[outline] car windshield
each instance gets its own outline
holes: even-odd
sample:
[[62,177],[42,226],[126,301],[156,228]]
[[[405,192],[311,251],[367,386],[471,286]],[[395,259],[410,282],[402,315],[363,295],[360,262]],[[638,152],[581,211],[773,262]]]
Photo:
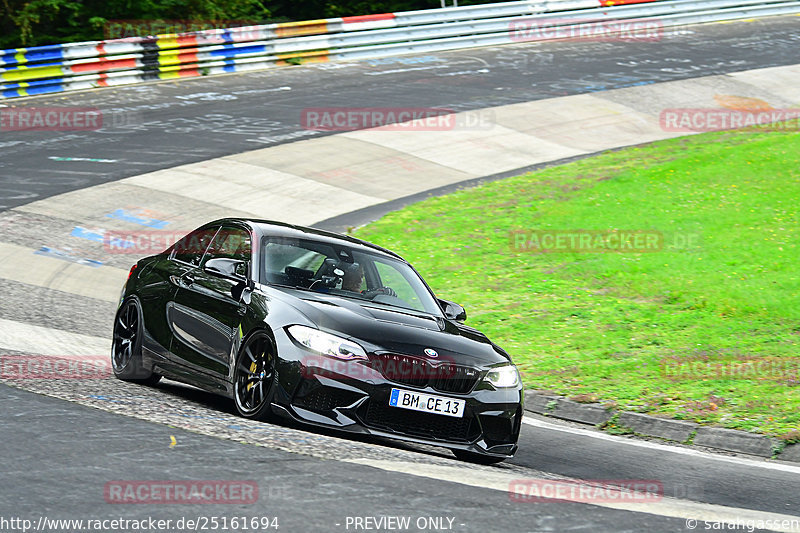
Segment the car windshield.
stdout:
[[279,238],[267,238],[262,241],[261,270],[264,279],[271,284],[331,294],[411,310],[420,311],[437,315],[441,314],[435,299],[415,271],[405,263],[383,255],[354,250],[343,246],[310,240]]

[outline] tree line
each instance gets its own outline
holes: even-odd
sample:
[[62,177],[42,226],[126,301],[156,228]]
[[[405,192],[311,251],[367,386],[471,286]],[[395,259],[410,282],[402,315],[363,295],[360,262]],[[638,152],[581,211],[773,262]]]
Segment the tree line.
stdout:
[[[147,35],[158,33],[189,31],[208,28],[372,14],[377,13],[438,8],[442,6],[442,0],[208,0],[0,0],[0,49]],[[494,0],[459,0],[458,5],[490,3]],[[452,5],[452,0],[447,0],[447,5]]]

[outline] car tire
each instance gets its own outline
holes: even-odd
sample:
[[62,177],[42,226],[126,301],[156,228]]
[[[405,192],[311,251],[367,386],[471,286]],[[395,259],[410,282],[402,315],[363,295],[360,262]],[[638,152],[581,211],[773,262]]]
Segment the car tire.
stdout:
[[150,385],[154,385],[160,380],[161,376],[144,367],[142,353],[143,321],[142,313],[137,301],[133,299],[127,299],[120,307],[115,317],[113,332],[111,360],[113,373],[118,379]]
[[271,414],[270,396],[275,376],[275,369],[276,353],[272,339],[266,332],[258,331],[249,336],[240,348],[234,373],[234,400],[237,411],[241,416],[249,419],[262,420],[269,418]]
[[459,460],[484,465],[490,465],[499,463],[505,460],[505,457],[501,457],[485,455],[463,450],[455,449],[451,449],[453,453]]

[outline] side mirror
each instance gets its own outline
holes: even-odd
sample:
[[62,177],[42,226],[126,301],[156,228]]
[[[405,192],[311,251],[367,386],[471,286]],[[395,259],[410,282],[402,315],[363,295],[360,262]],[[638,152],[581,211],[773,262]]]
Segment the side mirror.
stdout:
[[215,258],[207,261],[203,266],[203,270],[212,275],[237,282],[231,289],[231,295],[234,300],[243,302],[249,304],[252,291],[256,288],[253,281],[247,277],[247,263],[244,261],[225,258]]
[[231,288],[231,295],[234,300],[249,305],[251,301],[252,292],[255,288],[255,284],[251,279],[239,281],[239,282]]
[[457,321],[462,322],[466,320],[467,316],[466,310],[460,305],[450,301],[441,299],[437,299],[443,311],[446,318]]
[[215,276],[237,281],[246,279],[246,261],[224,258],[215,258],[207,261],[202,267],[205,272]]

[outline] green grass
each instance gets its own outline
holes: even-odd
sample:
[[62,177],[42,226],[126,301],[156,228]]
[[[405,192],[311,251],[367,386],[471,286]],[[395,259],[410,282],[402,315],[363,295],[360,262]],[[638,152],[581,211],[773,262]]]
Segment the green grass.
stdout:
[[[584,401],[596,400],[612,407],[778,436],[790,442],[800,440],[800,245],[800,133],[721,132],[685,137],[609,153],[420,202],[356,231],[357,236],[397,251],[416,266],[440,297],[459,302],[468,309],[468,324],[480,329],[509,351],[522,371],[526,387],[556,392]],[[512,246],[514,230],[576,230],[655,230],[664,234],[664,249],[649,253],[546,253],[514,250]]]

